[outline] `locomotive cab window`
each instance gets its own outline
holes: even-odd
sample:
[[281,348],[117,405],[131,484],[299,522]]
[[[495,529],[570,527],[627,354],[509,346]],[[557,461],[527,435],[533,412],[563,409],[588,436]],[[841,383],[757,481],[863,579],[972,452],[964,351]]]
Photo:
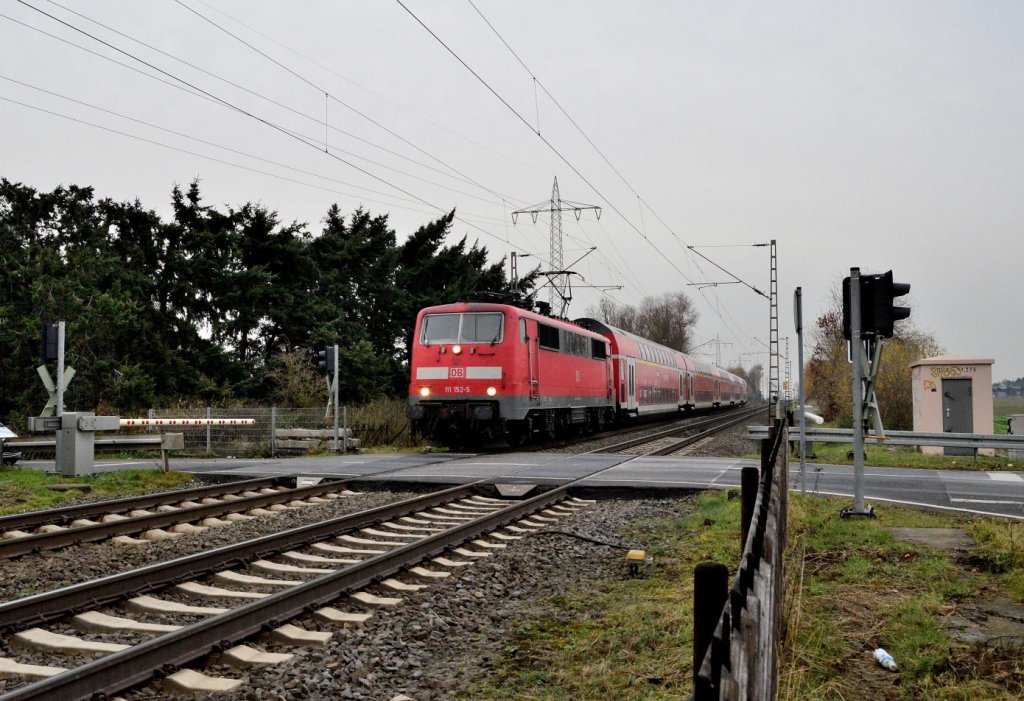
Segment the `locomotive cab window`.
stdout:
[[502,340],[503,330],[503,315],[499,313],[467,313],[462,315],[462,324],[461,341],[465,343],[497,343]]
[[503,317],[502,313],[481,312],[477,313],[449,314],[432,314],[424,316],[421,334],[421,343],[428,345],[439,343],[500,343],[503,338]]

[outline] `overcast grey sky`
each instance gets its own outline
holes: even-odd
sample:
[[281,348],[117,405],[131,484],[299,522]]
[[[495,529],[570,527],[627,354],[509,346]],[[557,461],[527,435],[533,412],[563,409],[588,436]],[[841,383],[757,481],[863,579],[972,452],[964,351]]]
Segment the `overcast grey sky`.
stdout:
[[[443,210],[457,208],[456,234],[480,240],[496,260],[514,249],[548,259],[548,222],[510,219],[510,210],[547,199],[556,175],[563,198],[603,206],[602,217],[564,215],[566,264],[597,246],[575,269],[591,284],[623,286],[602,294],[633,305],[646,295],[685,290],[700,313],[698,341],[720,337],[722,364],[767,362],[768,302],[743,285],[689,286],[731,279],[685,249],[695,245],[736,276],[766,292],[769,287],[769,249],[749,246],[777,239],[781,335],[789,336],[795,374],[792,289],[803,286],[807,325],[829,304],[832,287],[856,265],[912,284],[913,321],[952,353],[993,357],[995,379],[1024,376],[1021,298],[1024,83],[1023,4],[1011,2],[679,2],[403,0],[404,4],[504,100],[507,107],[395,0],[343,1],[139,0],[2,0],[0,15],[0,175],[44,190],[63,184],[92,185],[101,197],[139,200],[167,216],[171,186],[200,178],[206,203],[223,206],[258,201],[317,232],[329,204],[387,214],[401,238]],[[582,316],[603,292],[576,288],[570,315]],[[171,74],[162,74],[36,11],[33,6]],[[308,141],[311,145],[186,87],[177,78]],[[12,100],[139,137],[145,142],[14,104]],[[164,83],[24,26],[25,24],[157,77]],[[177,134],[77,104],[35,88],[104,108]],[[190,11],[204,15],[283,65],[276,64]],[[481,12],[521,59],[522,65],[487,25]],[[608,163],[557,107],[565,108]],[[131,40],[135,39],[194,65],[188,66]]]

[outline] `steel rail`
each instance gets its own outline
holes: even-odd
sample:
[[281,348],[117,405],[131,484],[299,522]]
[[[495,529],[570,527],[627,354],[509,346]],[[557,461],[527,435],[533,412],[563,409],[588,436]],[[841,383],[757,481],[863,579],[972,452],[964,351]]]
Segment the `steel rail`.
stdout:
[[155,513],[145,516],[130,517],[126,519],[71,528],[10,539],[0,540],[0,560],[13,558],[40,551],[57,549],[83,543],[101,541],[120,535],[127,535],[187,522],[195,521],[306,498],[345,489],[345,482],[326,482],[320,484],[269,494],[263,494],[215,503]]
[[70,616],[100,605],[107,604],[216,571],[232,564],[241,564],[329,537],[338,532],[371,525],[462,498],[472,493],[471,485],[456,487],[285,531],[109,576],[18,599],[0,604],[0,633],[8,634],[24,628]]
[[586,442],[598,441],[622,435],[632,434],[661,425],[672,424],[674,428],[684,428],[680,424],[691,425],[693,421],[706,417],[711,410],[705,409],[700,409],[698,414],[675,414],[670,417],[661,416],[645,417],[639,422],[590,434],[545,440],[516,447],[515,451],[526,452],[546,452],[577,445]]
[[[702,430],[706,427],[713,427],[724,421],[722,416],[714,416],[682,426],[676,427],[602,448],[593,452],[606,453],[612,453],[619,452],[664,438],[672,437],[687,432],[695,430]],[[731,415],[727,418],[735,418],[739,420],[744,420],[754,416],[761,407],[755,406],[742,411],[739,416]]]
[[47,679],[22,687],[0,697],[0,701],[70,701],[117,693],[151,679],[154,675],[182,666],[299,615],[312,608],[331,602],[341,596],[399,572],[411,564],[441,553],[459,543],[495,529],[560,500],[569,490],[568,484],[447,531],[430,536],[297,586],[163,635]]
[[693,444],[705,438],[749,419],[762,411],[761,407],[758,407],[738,416],[732,416],[726,417],[720,424],[704,429],[693,435],[686,437],[671,445],[660,448],[647,454],[651,456],[662,456],[670,454],[676,451]]
[[207,498],[239,491],[254,490],[278,485],[283,479],[279,477],[271,477],[231,482],[186,489],[160,492],[152,494],[93,502],[52,509],[26,512],[4,516],[0,516],[0,531],[37,527],[48,524],[62,524],[78,519],[112,513],[124,512],[183,501]]

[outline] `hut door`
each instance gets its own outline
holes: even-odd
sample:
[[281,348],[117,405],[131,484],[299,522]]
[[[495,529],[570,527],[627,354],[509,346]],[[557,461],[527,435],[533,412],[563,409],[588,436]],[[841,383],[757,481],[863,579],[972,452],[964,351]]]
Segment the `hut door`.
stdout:
[[[973,433],[973,411],[972,380],[966,379],[942,379],[943,403],[943,432],[962,433]],[[946,447],[944,451],[946,455],[974,455],[974,449],[961,447]]]

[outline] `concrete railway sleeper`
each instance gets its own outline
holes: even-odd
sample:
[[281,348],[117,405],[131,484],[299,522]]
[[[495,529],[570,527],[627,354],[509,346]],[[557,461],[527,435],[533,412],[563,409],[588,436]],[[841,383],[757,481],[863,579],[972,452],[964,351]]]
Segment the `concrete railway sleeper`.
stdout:
[[[62,510],[55,510],[55,518],[48,523],[36,526],[34,533],[20,528],[5,530],[0,536],[0,559],[7,559],[43,551],[114,538],[123,544],[136,546],[223,525],[234,520],[243,520],[290,508],[298,508],[356,494],[347,490],[343,482],[330,482],[299,488],[290,488],[265,480],[253,480],[261,483],[270,482],[258,487],[248,482],[238,484],[235,491],[224,491],[223,486],[216,496],[194,497],[182,500],[179,493],[167,493],[176,497],[160,502],[149,501],[158,505],[155,509],[135,508],[125,512],[124,500],[109,502],[115,506],[108,512],[94,510],[91,518],[80,517],[68,523]],[[36,512],[36,520],[49,512]]]
[[[278,664],[293,658],[290,653],[267,653],[245,642],[264,631],[289,646],[325,645],[333,635],[330,631],[309,631],[288,622],[307,613],[330,625],[345,626],[362,623],[377,609],[399,606],[403,594],[430,587],[430,582],[450,576],[453,569],[471,566],[474,560],[489,557],[525,535],[544,529],[591,503],[570,496],[568,484],[522,501],[485,497],[469,487],[458,487],[335,520],[335,526],[347,520],[350,532],[324,531],[313,541],[307,538],[312,527],[293,529],[291,542],[279,541],[275,548],[250,548],[243,572],[238,559],[222,548],[218,567],[203,566],[172,587],[149,595],[127,590],[111,614],[89,605],[69,621],[79,631],[103,632],[124,642],[101,641],[35,626],[10,629],[5,639],[9,649],[25,647],[58,657],[70,655],[103,655],[90,662],[67,670],[62,664],[37,665],[14,658],[0,658],[0,674],[24,679],[27,683],[1,696],[2,701],[37,699],[71,700],[114,694],[161,677],[167,687],[193,692],[228,690],[244,684],[243,680],[209,676],[188,667],[215,653],[219,660],[242,668]],[[50,617],[76,613],[62,602],[69,589],[84,590],[91,582],[44,595],[54,604]],[[0,604],[0,621],[15,606]]]
[[288,478],[268,477],[248,480],[226,482],[200,487],[160,492],[116,499],[97,501],[43,510],[0,516],[0,533],[16,530],[33,530],[46,525],[67,525],[78,519],[90,519],[112,513],[127,513],[134,510],[149,509],[185,501],[200,501],[206,498],[215,498],[248,490],[253,491],[286,485]]

